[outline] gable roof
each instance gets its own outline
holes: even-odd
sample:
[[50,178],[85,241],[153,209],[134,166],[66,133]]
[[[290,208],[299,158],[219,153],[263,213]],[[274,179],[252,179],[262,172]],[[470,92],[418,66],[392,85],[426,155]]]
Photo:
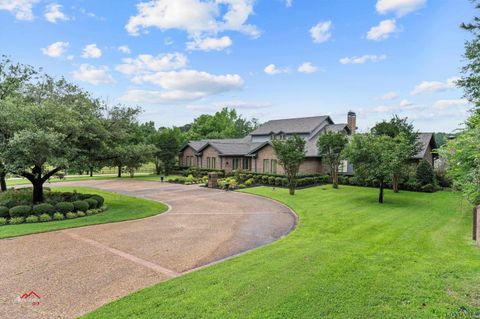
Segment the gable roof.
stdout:
[[331,132],[336,133],[341,132],[345,130],[349,133],[351,132],[351,130],[348,125],[349,124],[343,123],[339,124],[330,124],[325,127],[325,131],[327,132]]
[[424,158],[428,149],[428,146],[431,146],[431,149],[436,149],[437,147],[434,137],[434,133],[428,132],[424,132],[426,133],[419,133],[418,136],[418,140],[421,145],[421,147],[419,151],[416,155],[411,158],[416,159],[420,159]]
[[268,135],[272,133],[276,133],[295,134],[293,133],[302,134],[309,134],[322,124],[324,121],[328,121],[333,124],[333,123],[329,116],[317,116],[313,117],[294,118],[288,119],[272,120],[265,123],[252,132],[251,135]]

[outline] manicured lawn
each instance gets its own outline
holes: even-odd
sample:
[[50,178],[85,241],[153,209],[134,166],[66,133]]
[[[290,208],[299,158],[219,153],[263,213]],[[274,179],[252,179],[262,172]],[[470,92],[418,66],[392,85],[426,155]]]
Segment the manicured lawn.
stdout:
[[107,305],[85,317],[89,318],[397,318],[478,318],[480,314],[480,251],[470,239],[471,225],[471,208],[457,193],[441,192],[433,194],[402,192],[398,194],[387,191],[384,205],[377,204],[377,189],[341,186],[338,191],[326,186],[300,190],[293,198],[287,194],[287,190],[264,187],[255,188],[247,191],[281,200],[294,209],[300,217],[298,228],[285,238],[265,247],[257,249],[233,259],[145,289]]
[[[94,180],[115,180],[119,178],[115,175],[98,175],[93,177],[87,176],[81,176],[67,177],[61,180],[57,178],[52,178],[48,184],[48,182],[44,185],[48,188],[50,183],[67,182],[77,181]],[[134,176],[134,179],[149,181],[160,181],[160,177],[157,175],[150,175],[141,174]],[[7,186],[24,185],[32,184],[26,179],[8,179],[7,182]],[[167,181],[178,176],[172,175],[170,176],[166,176],[164,180]],[[131,179],[129,176],[125,175],[120,178],[123,179]]]
[[105,203],[108,207],[108,210],[97,215],[87,216],[75,219],[59,221],[55,221],[40,223],[0,226],[0,238],[12,237],[29,234],[45,232],[55,230],[85,226],[90,225],[108,223],[136,219],[152,216],[166,211],[168,207],[161,203],[154,201],[122,195],[115,193],[88,188],[78,187],[57,187],[53,190],[66,191],[71,191],[76,190],[80,193],[97,194],[105,197]]

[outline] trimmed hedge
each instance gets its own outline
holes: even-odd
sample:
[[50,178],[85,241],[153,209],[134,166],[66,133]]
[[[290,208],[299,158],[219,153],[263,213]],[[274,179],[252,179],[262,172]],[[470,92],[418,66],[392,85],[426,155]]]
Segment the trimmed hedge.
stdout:
[[58,213],[59,212],[64,214],[66,213],[74,211],[75,208],[73,203],[69,202],[60,202],[56,204],[55,207]]
[[6,218],[10,217],[9,212],[9,208],[5,206],[0,206],[0,217],[5,218]]
[[54,206],[46,203],[42,204],[34,205],[33,208],[33,213],[38,216],[43,214],[47,214],[51,215],[56,212],[56,210]]
[[97,208],[99,208],[103,206],[104,202],[105,201],[103,197],[99,195],[94,195],[92,196],[91,197],[91,198],[96,200],[98,205],[97,204]]
[[74,208],[74,210],[79,211],[81,211],[86,212],[89,208],[89,203],[83,200],[81,200],[73,202]]
[[[91,198],[86,198],[88,199],[83,200],[88,203],[88,209],[93,209],[97,208],[98,204],[98,203],[95,199]],[[82,211],[81,209],[80,211]]]
[[11,218],[20,217],[26,217],[30,215],[32,211],[32,206],[22,205],[21,206],[17,206],[10,209],[9,212]]

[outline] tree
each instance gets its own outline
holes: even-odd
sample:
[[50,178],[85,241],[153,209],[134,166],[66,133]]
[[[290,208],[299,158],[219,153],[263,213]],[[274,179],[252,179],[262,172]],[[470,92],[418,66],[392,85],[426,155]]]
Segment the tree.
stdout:
[[319,150],[319,154],[326,162],[330,167],[331,175],[332,173],[333,188],[338,188],[338,172],[342,153],[345,147],[348,143],[348,139],[346,137],[344,133],[338,133],[328,132],[328,133],[320,135],[317,144]]
[[125,166],[131,178],[134,178],[135,170],[139,168],[144,164],[149,162],[152,158],[153,154],[155,153],[156,149],[153,145],[149,144],[133,144],[127,146],[129,147],[124,148],[123,158],[122,159]]
[[217,112],[213,115],[204,114],[194,120],[191,126],[188,130],[187,135],[187,140],[195,140],[219,138],[240,138],[245,136],[255,129],[258,124],[256,121],[249,121],[238,115],[234,109],[223,108],[221,111]]
[[435,177],[432,165],[427,161],[423,159],[417,167],[416,172],[416,177],[418,182],[423,186],[429,184],[433,184],[434,182],[434,177]]
[[89,94],[62,79],[57,81],[45,75],[40,82],[29,84],[22,96],[16,97],[14,103],[21,108],[21,112],[7,119],[7,125],[18,127],[7,143],[2,156],[8,170],[29,180],[33,186],[33,203],[43,202],[43,184],[55,174],[67,168],[69,164],[75,162],[84,145],[82,138],[91,133],[90,129],[94,126],[101,111],[96,103],[92,102]]
[[297,177],[300,165],[304,161],[305,157],[305,140],[298,136],[294,135],[286,140],[273,140],[273,147],[280,164],[284,168],[286,176],[290,195],[295,195],[296,183]]
[[152,144],[156,147],[155,156],[155,160],[156,172],[159,176],[163,167],[164,174],[168,175],[175,164],[176,159],[178,154],[181,147],[184,142],[183,138],[183,134],[179,128],[165,128],[160,130],[155,134]]
[[408,148],[409,143],[403,134],[393,138],[386,135],[377,135],[369,133],[367,134],[356,134],[345,150],[346,157],[353,165],[355,169],[355,174],[362,178],[376,181],[379,186],[379,203],[384,203],[384,190],[386,181],[391,179],[402,156],[398,156]]
[[[1,105],[0,120],[0,154],[5,151],[5,148],[8,141],[13,135],[14,130],[12,126],[12,122],[8,121],[4,117],[15,116],[19,113],[13,112],[7,112],[7,106],[11,109],[12,103],[8,103],[7,100],[12,100],[21,94],[24,89],[26,84],[37,74],[36,70],[30,66],[17,63],[18,64],[13,63],[10,59],[3,55],[0,60],[0,101]],[[4,162],[0,160],[0,191],[7,191],[6,180],[7,169]]]
[[421,148],[421,145],[418,140],[418,133],[414,128],[413,124],[409,123],[407,118],[399,118],[396,114],[388,121],[383,121],[378,123],[371,129],[371,133],[378,136],[382,135],[392,137],[390,138],[395,138],[402,134],[410,147],[407,149],[407,145],[403,145],[406,149],[396,153],[399,157],[395,159],[397,164],[392,176],[392,185],[393,191],[397,193],[399,191],[398,186],[401,175],[404,175],[410,160],[414,155],[418,153]]

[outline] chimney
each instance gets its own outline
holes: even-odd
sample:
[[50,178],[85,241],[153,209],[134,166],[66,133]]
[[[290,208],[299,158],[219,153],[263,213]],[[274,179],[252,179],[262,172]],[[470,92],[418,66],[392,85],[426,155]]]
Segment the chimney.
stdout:
[[354,135],[356,131],[357,127],[356,126],[356,113],[352,111],[350,111],[348,112],[347,121],[347,125],[350,129],[351,130],[351,134]]

